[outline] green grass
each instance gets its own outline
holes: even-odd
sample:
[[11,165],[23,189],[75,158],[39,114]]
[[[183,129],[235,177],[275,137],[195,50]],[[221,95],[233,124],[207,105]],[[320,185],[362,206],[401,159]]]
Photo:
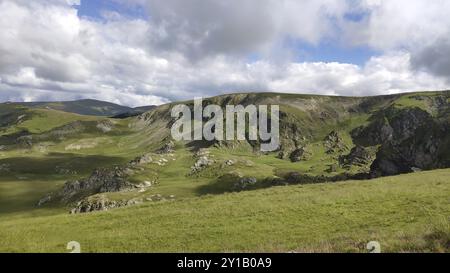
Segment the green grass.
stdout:
[[446,169],[379,179],[371,181],[353,181],[331,184],[279,187],[255,191],[185,199],[169,202],[155,203],[103,212],[81,215],[61,215],[16,219],[3,219],[0,223],[0,252],[66,252],[66,243],[74,240],[80,242],[83,252],[209,252],[213,251],[234,252],[283,252],[290,251],[313,252],[365,252],[365,245],[370,241],[380,241],[383,252],[448,252],[450,228],[450,170]]
[[408,96],[406,95],[401,97],[395,101],[395,106],[399,108],[412,108],[416,107],[426,111],[428,111],[430,107],[429,106],[426,100],[419,100],[415,98],[413,97],[415,96]]
[[57,127],[76,121],[82,121],[99,120],[99,117],[89,116],[85,116],[76,114],[53,110],[41,109],[34,109],[32,110],[28,110],[23,113],[27,116],[29,115],[33,118],[28,119],[16,126],[10,128],[10,130],[6,131],[5,134],[13,133],[17,131],[26,130],[31,133],[36,133],[36,134],[45,132]]

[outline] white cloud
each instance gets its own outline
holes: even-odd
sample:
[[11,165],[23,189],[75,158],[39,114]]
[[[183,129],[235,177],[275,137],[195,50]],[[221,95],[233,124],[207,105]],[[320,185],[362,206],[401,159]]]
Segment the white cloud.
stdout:
[[[65,0],[37,1],[13,0],[0,0],[0,100],[64,100],[90,97],[130,105],[158,104],[170,101],[237,91],[263,91],[313,93],[340,95],[368,95],[407,91],[445,89],[448,85],[444,77],[449,76],[447,55],[430,53],[448,48],[446,43],[435,42],[449,31],[448,18],[436,19],[450,9],[447,4],[440,9],[434,4],[424,5],[425,1],[415,0],[403,5],[409,12],[401,12],[402,4],[391,4],[398,1],[359,1],[359,7],[352,7],[344,0],[325,1],[257,0],[242,1],[239,5],[231,1],[175,1],[136,0],[138,4],[147,6],[151,20],[135,19],[105,12],[104,21],[78,17],[76,9]],[[382,55],[372,58],[363,66],[342,63],[296,62],[278,56],[291,56],[282,42],[288,37],[313,44],[325,39],[353,38],[346,44],[364,44],[383,51]],[[364,12],[368,16],[357,22],[346,20],[344,15],[349,12]],[[248,54],[259,53],[263,58],[257,61],[247,61]],[[438,58],[442,61],[438,66],[433,60]]]
[[448,36],[450,29],[450,17],[447,15],[450,10],[450,1],[444,0],[427,1],[423,0],[361,0],[357,9],[361,12],[366,12],[367,15],[365,19],[355,24],[353,28],[349,28],[348,38],[352,38],[356,43],[367,44],[375,48],[383,50],[389,50],[396,49],[401,47],[411,49],[415,47],[421,47],[425,44],[429,43],[433,43],[439,38]]

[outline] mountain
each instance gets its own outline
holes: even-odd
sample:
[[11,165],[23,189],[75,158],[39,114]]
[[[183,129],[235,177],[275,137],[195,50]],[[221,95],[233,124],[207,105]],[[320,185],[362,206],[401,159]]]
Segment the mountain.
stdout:
[[132,108],[125,112],[119,113],[121,114],[113,115],[112,118],[114,118],[120,119],[127,118],[137,116],[146,112],[153,110],[157,106],[144,106],[140,107]]
[[[209,205],[219,212],[223,202],[242,204],[239,200],[252,197],[252,191],[256,191],[255,205],[262,209],[267,198],[281,206],[267,213],[274,215],[284,215],[285,210],[295,198],[304,198],[301,207],[310,202],[311,211],[317,203],[327,206],[327,201],[319,199],[326,195],[329,183],[362,179],[364,183],[353,182],[358,191],[348,191],[345,182],[331,186],[354,209],[365,201],[364,189],[374,188],[377,192],[370,198],[377,198],[391,210],[387,213],[380,204],[380,216],[374,215],[374,221],[389,222],[387,215],[397,211],[406,211],[418,202],[443,199],[437,192],[447,193],[450,189],[447,177],[450,169],[450,91],[437,92],[423,92],[370,97],[341,97],[272,93],[246,93],[225,95],[204,99],[203,106],[215,104],[223,108],[227,105],[280,105],[280,148],[272,152],[260,152],[261,142],[247,139],[240,141],[173,141],[170,130],[175,121],[171,114],[174,103],[137,110],[145,112],[136,116],[129,111],[120,118],[98,115],[84,115],[70,111],[105,113],[110,110],[98,110],[99,105],[110,105],[102,102],[89,101],[78,108],[65,107],[53,108],[44,103],[27,104],[19,103],[0,103],[0,219],[15,219],[30,218],[53,215],[55,223],[65,218],[68,212],[74,214],[128,207],[125,212],[133,215],[134,206],[177,201],[184,206],[200,204],[203,212]],[[407,187],[410,179],[421,189],[436,187],[425,196]],[[230,223],[243,217],[248,211],[241,207],[236,214],[230,214]],[[92,220],[91,225],[102,226],[107,215],[100,215],[98,222]],[[304,186],[314,194],[290,195],[291,191],[303,192]],[[392,201],[406,189],[411,190],[402,200]],[[169,204],[161,204],[163,211],[176,210]],[[380,193],[393,191],[397,192],[388,199]],[[278,227],[281,233],[290,232],[288,225]],[[148,210],[151,219],[159,206]],[[409,176],[382,178],[382,177],[413,173]],[[329,206],[338,206],[339,201],[333,199]],[[184,101],[190,108],[194,106],[192,101]],[[324,215],[329,216],[334,210],[325,210]],[[418,214],[422,223],[429,221]],[[246,201],[245,206],[252,207],[251,201]],[[279,190],[279,186],[287,186],[286,190]],[[154,226],[156,232],[163,232]],[[263,230],[270,227],[263,225]]]
[[[280,105],[280,147],[275,152],[260,153],[261,142],[248,139],[244,141],[173,141],[170,131],[175,120],[171,116],[171,109],[176,103],[141,110],[152,110],[126,119],[113,119],[107,117],[67,113],[71,111],[94,113],[92,109],[112,113],[109,103],[88,100],[59,105],[58,110],[46,103],[18,104],[4,104],[0,109],[1,121],[0,151],[3,155],[0,159],[0,172],[11,177],[37,177],[41,179],[56,179],[65,183],[59,190],[43,197],[39,203],[58,202],[72,207],[74,212],[83,212],[127,205],[132,202],[153,198],[145,197],[148,190],[167,198],[172,195],[191,196],[257,189],[280,185],[304,184],[342,181],[350,179],[366,179],[450,167],[450,124],[449,91],[400,94],[371,97],[340,97],[271,93],[246,93],[225,95],[204,99],[202,105],[216,104],[224,108],[228,105]],[[193,101],[182,102],[193,108]],[[122,199],[117,200],[117,191]]]
[[103,116],[112,116],[123,115],[134,116],[150,110],[154,106],[147,106],[134,108],[123,106],[116,104],[97,100],[87,99],[72,101],[50,102],[29,102],[13,103],[13,104],[30,108],[38,109],[42,109],[55,110],[78,114],[82,115]]

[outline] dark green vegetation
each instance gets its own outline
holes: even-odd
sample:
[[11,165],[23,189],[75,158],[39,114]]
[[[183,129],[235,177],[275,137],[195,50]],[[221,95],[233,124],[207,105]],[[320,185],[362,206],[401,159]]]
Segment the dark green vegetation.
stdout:
[[[0,251],[64,251],[65,240],[84,240],[88,251],[290,251],[363,251],[366,240],[381,238],[390,251],[448,251],[449,199],[448,170],[423,171],[450,168],[450,91],[414,93],[365,98],[333,97],[266,93],[225,95],[204,100],[204,105],[213,103],[219,105],[280,104],[281,148],[274,153],[260,153],[258,141],[171,142],[170,130],[173,120],[170,115],[171,104],[160,106],[138,116],[131,110],[114,107],[110,104],[90,100],[67,103],[0,104]],[[62,214],[108,210],[119,207],[128,207],[106,212],[83,216]],[[413,172],[417,174],[366,181],[367,179]],[[170,236],[174,241],[162,243]],[[127,225],[138,226],[127,231]],[[35,241],[32,237],[41,238],[44,242]],[[317,238],[307,238],[313,232]],[[120,119],[105,117],[119,115]],[[342,182],[347,180],[361,180],[365,181]]]
[[78,114],[82,115],[105,116],[109,116],[128,117],[138,115],[150,110],[155,106],[146,106],[133,108],[119,105],[117,104],[101,101],[89,99],[72,101],[52,102],[33,102],[17,103],[13,103],[13,105],[26,107],[34,109],[42,109],[55,110]]

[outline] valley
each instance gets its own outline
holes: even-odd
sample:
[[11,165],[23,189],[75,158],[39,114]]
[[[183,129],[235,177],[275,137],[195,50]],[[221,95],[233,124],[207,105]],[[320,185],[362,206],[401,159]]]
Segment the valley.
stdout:
[[[95,101],[69,103],[38,104],[0,103],[0,252],[64,252],[65,243],[78,240],[88,252],[244,251],[299,252],[364,251],[363,241],[378,240],[385,242],[384,247],[391,251],[449,251],[450,143],[450,91],[412,93],[375,97],[335,97],[270,93],[231,94],[204,99],[202,105],[280,105],[280,148],[272,152],[261,152],[259,140],[223,141],[174,141],[171,136],[171,125],[175,122],[170,112],[176,103],[147,108],[148,112],[132,113],[127,109],[107,106]],[[182,102],[191,108],[194,102]]]

